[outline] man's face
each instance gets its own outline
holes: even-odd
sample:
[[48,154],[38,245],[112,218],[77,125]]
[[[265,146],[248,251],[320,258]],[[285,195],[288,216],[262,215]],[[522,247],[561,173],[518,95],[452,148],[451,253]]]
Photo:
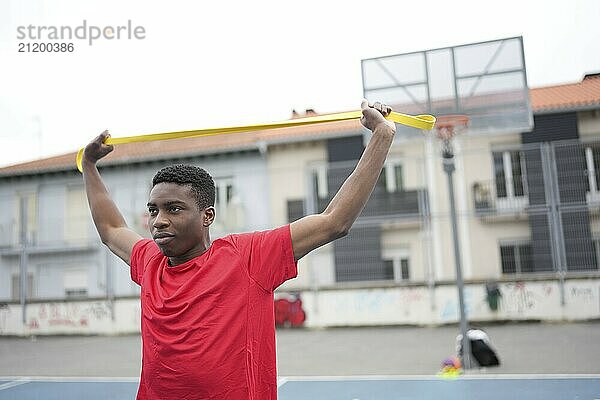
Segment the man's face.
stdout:
[[163,182],[156,185],[151,190],[148,203],[149,221],[149,229],[155,242],[165,256],[176,259],[178,265],[203,253],[209,244],[205,242],[204,238],[208,238],[208,229],[214,218],[214,208],[210,206],[200,212],[196,201],[189,186]]

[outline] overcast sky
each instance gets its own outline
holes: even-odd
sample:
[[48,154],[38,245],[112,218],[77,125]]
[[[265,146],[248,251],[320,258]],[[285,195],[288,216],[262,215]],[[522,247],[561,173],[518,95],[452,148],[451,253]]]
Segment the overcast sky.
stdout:
[[[265,122],[290,118],[292,110],[311,108],[324,112],[358,109],[362,95],[360,59],[523,35],[529,87],[535,87],[579,81],[586,72],[600,71],[600,1],[521,1],[505,0],[501,2],[463,1],[311,1],[154,1],[0,0],[0,166],[75,151],[107,127],[115,137],[137,134]],[[74,43],[74,51],[62,53],[18,53],[18,45],[36,41],[18,38],[18,26],[81,26],[85,19],[88,26],[109,27],[131,24],[144,30],[143,39],[98,39],[90,47],[86,40],[52,41],[56,43]]]

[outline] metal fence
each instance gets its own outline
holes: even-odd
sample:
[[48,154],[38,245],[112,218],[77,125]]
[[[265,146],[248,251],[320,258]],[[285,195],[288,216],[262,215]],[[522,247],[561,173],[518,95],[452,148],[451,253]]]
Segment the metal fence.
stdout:
[[[600,143],[564,142],[470,148],[467,138],[457,144],[455,184],[457,202],[459,241],[465,276],[468,280],[504,280],[544,277],[563,279],[567,276],[599,271],[600,227],[600,178],[596,172],[600,166]],[[323,285],[334,285],[348,281],[365,282],[427,283],[453,281],[455,277],[453,247],[448,200],[448,186],[442,171],[439,149],[434,145],[434,151],[428,153],[424,145],[422,154],[396,159],[384,169],[371,199],[348,236],[319,251],[318,263],[333,270],[332,279],[319,281]],[[288,215],[290,222],[315,210],[322,210],[351,171],[348,163],[328,165],[328,197],[322,198],[312,192],[312,197],[288,200]],[[389,178],[390,171],[404,175]],[[402,185],[389,184],[403,181]]]

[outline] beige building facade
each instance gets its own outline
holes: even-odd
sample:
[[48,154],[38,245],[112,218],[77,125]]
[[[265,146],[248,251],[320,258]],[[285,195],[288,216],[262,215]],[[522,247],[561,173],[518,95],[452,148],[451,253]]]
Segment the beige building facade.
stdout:
[[[513,132],[475,136],[466,129],[452,139],[456,170],[453,175],[458,221],[458,237],[468,317],[473,321],[514,320],[575,320],[600,318],[600,76],[590,76],[579,83],[531,90],[535,124],[533,132]],[[372,197],[347,237],[317,249],[299,261],[299,276],[279,287],[275,297],[296,305],[305,313],[304,327],[406,324],[432,325],[457,322],[458,316],[454,243],[451,227],[447,176],[442,167],[442,143],[434,133],[418,132],[410,136],[396,137]],[[0,169],[2,196],[12,206],[0,222],[0,272],[6,277],[0,285],[0,334],[109,333],[135,332],[140,326],[136,287],[130,283],[123,265],[100,247],[85,207],[81,181],[72,164],[72,154]],[[144,199],[152,173],[165,162],[191,162],[205,167],[218,178],[220,218],[216,227],[220,235],[240,231],[266,229],[286,224],[310,213],[322,211],[351,171],[369,138],[357,120],[164,144],[159,155],[153,146],[119,147],[107,162],[104,172],[115,198],[136,230],[144,231]],[[19,273],[20,198],[28,198],[26,231],[39,238],[58,239],[48,228],[59,226],[61,241],[37,248],[29,257],[31,267],[25,285],[27,292],[48,295],[27,297],[25,313],[16,289],[23,287]],[[49,209],[62,210],[52,222],[45,216]]]

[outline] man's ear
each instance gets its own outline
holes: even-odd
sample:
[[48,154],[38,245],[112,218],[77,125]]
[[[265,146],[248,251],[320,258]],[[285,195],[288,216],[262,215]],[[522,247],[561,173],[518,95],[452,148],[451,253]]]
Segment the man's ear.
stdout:
[[214,221],[215,215],[216,212],[214,206],[210,206],[204,209],[203,221],[203,225],[206,227],[210,226]]

